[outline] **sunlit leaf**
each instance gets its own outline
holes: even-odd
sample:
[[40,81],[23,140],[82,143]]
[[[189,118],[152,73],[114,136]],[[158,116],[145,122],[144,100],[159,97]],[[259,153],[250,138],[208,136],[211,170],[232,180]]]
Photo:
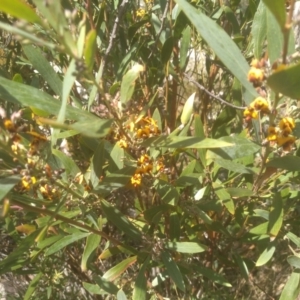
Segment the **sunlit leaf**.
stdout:
[[256,263],[257,268],[258,267],[264,265],[272,258],[276,248],[274,243],[270,243],[260,255]]
[[199,243],[193,242],[168,242],[166,246],[166,248],[171,250],[183,253],[199,253],[203,252],[207,250],[207,246],[204,245]]
[[136,262],[137,258],[135,255],[124,260],[113,267],[103,274],[102,278],[108,281],[112,281],[118,277],[124,272],[133,264]]

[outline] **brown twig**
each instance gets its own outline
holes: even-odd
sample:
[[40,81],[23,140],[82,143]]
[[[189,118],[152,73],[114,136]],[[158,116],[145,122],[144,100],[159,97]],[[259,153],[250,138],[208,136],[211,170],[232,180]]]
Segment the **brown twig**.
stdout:
[[215,95],[209,91],[203,86],[196,81],[192,79],[186,74],[183,75],[188,79],[188,80],[194,84],[200,89],[204,91],[206,93],[213,98],[226,105],[232,107],[236,109],[243,110],[244,110],[248,107],[243,107],[237,106],[226,101],[219,97],[220,96]]
[[115,20],[113,28],[111,34],[110,33],[109,43],[104,55],[102,62],[102,71],[103,69],[104,71],[108,56],[112,49],[114,42],[116,38],[116,34],[119,24],[121,18],[124,12],[126,4],[127,4],[129,0],[123,0],[119,7],[118,12],[118,14]]

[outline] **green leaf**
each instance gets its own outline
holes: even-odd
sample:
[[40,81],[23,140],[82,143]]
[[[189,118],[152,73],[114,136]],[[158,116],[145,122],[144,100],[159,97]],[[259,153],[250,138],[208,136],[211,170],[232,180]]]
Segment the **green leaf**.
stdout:
[[136,262],[137,258],[137,256],[133,256],[124,260],[113,267],[106,272],[105,273],[102,277],[104,279],[108,281],[113,281],[129,268],[130,266]]
[[221,149],[213,149],[209,150],[207,154],[207,158],[215,160],[216,159],[220,158],[233,160],[235,159],[244,157],[252,155],[260,150],[261,146],[260,146],[245,138],[237,136],[226,136],[228,137],[223,137],[217,140],[232,144],[228,148],[227,146],[226,149],[219,148]]
[[271,0],[262,0],[275,17],[282,30],[284,30],[285,26],[286,17],[285,0],[275,0],[277,1]]
[[266,36],[267,21],[266,20],[266,7],[262,1],[261,1],[258,6],[257,10],[253,19],[252,29],[251,34],[253,38],[254,50],[254,54],[255,58],[260,59],[263,53],[263,46]]
[[21,178],[18,176],[9,176],[11,177],[0,178],[0,200],[2,200],[16,184],[20,182]]
[[179,289],[184,292],[185,292],[185,286],[182,275],[177,265],[173,260],[169,253],[168,252],[164,252],[161,254],[162,260],[169,276],[174,282]]
[[176,0],[176,1],[182,9],[191,22],[195,27],[201,36],[213,50],[219,58],[224,64],[241,83],[245,87],[249,94],[245,100],[248,105],[257,95],[255,90],[252,85],[248,82],[247,77],[247,73],[249,69],[249,66],[247,62],[237,46],[231,38],[216,22],[212,20],[203,13],[199,11],[186,1],[184,0]]
[[87,264],[88,260],[94,251],[98,246],[101,240],[101,236],[97,234],[91,234],[87,237],[86,242],[86,243],[83,254],[82,253],[81,265],[81,269],[84,273],[87,269]]
[[121,289],[120,289],[117,294],[116,297],[117,295],[117,300],[127,300],[127,298],[123,290]]
[[180,236],[180,227],[181,229],[180,222],[180,215],[176,212],[171,212],[170,216],[169,217],[169,236],[170,240],[174,241],[179,240]]
[[279,300],[292,300],[297,299],[297,298],[299,294],[300,274],[297,272],[293,272],[285,285],[280,297]]
[[256,174],[256,173],[252,168],[244,166],[243,164],[238,163],[231,160],[217,159],[215,162],[220,166],[228,170],[232,171],[236,173],[245,174]]
[[204,245],[200,243],[192,242],[169,242],[166,244],[166,248],[170,250],[176,251],[182,253],[199,253],[203,252],[207,250],[207,246]]
[[70,244],[74,243],[75,242],[88,236],[91,233],[75,233],[71,235],[69,235],[67,236],[54,243],[53,245],[49,247],[45,253],[46,256],[52,255],[53,254],[64,248]]
[[140,231],[130,222],[126,216],[121,213],[118,209],[114,207],[105,200],[102,200],[101,203],[102,208],[108,220],[112,222],[117,228],[133,239],[137,241],[141,241],[142,237],[142,235]]
[[84,51],[85,63],[87,67],[88,71],[92,71],[93,65],[94,65],[96,49],[96,43],[97,33],[95,29],[93,29],[87,34],[86,38]]
[[205,277],[211,280],[215,283],[228,287],[232,287],[232,286],[222,275],[215,272],[211,269],[203,266],[201,266],[198,264],[194,264],[192,267],[194,271],[201,274]]
[[136,64],[123,76],[122,80],[120,92],[120,99],[121,103],[125,103],[130,100],[133,94],[135,86],[135,81],[136,81],[140,74],[140,73],[144,71],[144,67],[142,65]]
[[291,98],[296,98],[294,99],[300,98],[300,87],[299,83],[297,79],[299,78],[300,74],[300,63],[294,65],[288,66],[285,68],[281,70],[274,72],[273,73],[273,74],[269,76],[267,82],[270,87],[276,92],[280,93]]
[[100,286],[95,284],[91,284],[87,282],[82,282],[83,286],[87,291],[93,295],[95,294],[96,295],[101,295],[108,294],[108,292],[104,291]]
[[112,295],[113,295],[117,294],[118,290],[119,290],[117,286],[111,282],[104,279],[99,276],[93,275],[93,279],[98,285],[98,286],[106,292]]
[[269,221],[268,230],[271,235],[276,236],[277,236],[281,228],[283,221],[283,203],[280,194],[275,194],[277,195],[274,195],[272,206],[269,216]]
[[12,81],[20,83],[23,83],[23,79],[21,74],[17,73],[13,76]]
[[183,110],[181,116],[181,123],[184,125],[186,125],[189,121],[192,115],[194,106],[194,101],[196,93],[193,93],[186,101],[184,105]]
[[252,228],[249,232],[250,233],[256,235],[264,235],[268,233],[268,230],[269,222],[265,222],[261,224]]
[[56,94],[60,96],[62,95],[62,82],[58,75],[54,70],[52,66],[51,66],[41,50],[37,47],[33,47],[32,45],[23,45],[22,47],[26,56],[32,64],[34,68],[38,71],[48,84],[55,93]]
[[255,265],[258,267],[266,264],[272,257],[275,251],[276,247],[274,242],[271,242],[267,247],[260,255]]
[[292,156],[288,155],[290,156],[285,156],[277,158],[275,158],[271,160],[267,163],[267,166],[272,167],[273,167],[290,171],[300,171],[300,157],[296,156]]
[[52,153],[60,160],[62,164],[65,169],[66,173],[69,177],[70,174],[73,178],[74,177],[79,173],[80,173],[80,170],[72,158],[68,156],[59,150],[55,149],[52,149]]
[[[118,143],[116,143],[113,148],[111,152],[110,151],[110,156],[112,160],[118,168],[118,169],[122,169],[124,166],[124,149],[119,146]],[[114,171],[116,170],[111,170]]]
[[286,237],[288,237],[296,246],[300,248],[300,238],[293,233],[292,232],[288,232],[286,235]]
[[266,23],[267,27],[265,28],[267,33],[267,46],[270,63],[272,64],[277,60],[279,59],[282,51],[283,41],[283,36],[279,25],[273,14],[268,10],[270,9],[266,9]]
[[226,190],[230,195],[231,197],[236,198],[248,197],[253,196],[253,192],[251,190],[244,188],[226,188]]
[[239,254],[235,253],[234,256],[234,258],[238,265],[240,269],[242,276],[247,280],[248,280],[249,274],[248,268],[247,265],[244,260]]
[[64,122],[66,115],[67,104],[69,99],[69,96],[76,79],[76,75],[75,77],[74,74],[76,70],[76,64],[75,59],[72,59],[66,72],[64,77],[62,89],[62,97],[61,106],[57,119],[58,122]]
[[287,259],[288,262],[292,267],[297,268],[299,269],[300,267],[300,257],[293,255],[291,257],[290,255]]
[[31,281],[28,287],[23,299],[25,300],[29,300],[37,287],[37,285],[43,274],[41,271],[40,273],[36,274],[34,278]]
[[150,260],[150,257],[148,256],[140,268],[139,272],[136,279],[133,292],[132,300],[146,300],[147,298],[147,279],[145,275],[145,273],[149,264]]
[[180,45],[180,58],[179,67],[182,71],[183,70],[185,69],[188,56],[189,46],[190,48],[191,36],[191,29],[188,25],[182,33],[182,37]]
[[164,65],[166,65],[167,64],[171,57],[175,41],[173,36],[169,36],[171,37],[167,38],[163,45],[161,52],[161,60]]
[[155,147],[178,148],[194,148],[198,149],[217,148],[229,147],[233,145],[232,144],[220,140],[216,140],[208,138],[203,139],[198,137],[192,137],[172,136],[162,136],[158,137],[153,137],[148,139],[142,143],[142,145],[148,147],[148,146]]
[[42,24],[42,22],[33,9],[27,4],[23,1],[19,0],[1,0],[0,3],[0,11],[2,11],[8,14],[17,18],[23,19],[29,22],[35,23]]
[[[57,115],[60,109],[61,104],[58,100],[43,92],[38,89],[19,83],[0,77],[0,97],[12,103],[21,105],[25,106],[34,107],[48,113],[48,115]],[[68,119],[85,122],[95,122],[99,120],[99,118],[88,112],[69,106],[67,108],[65,117]],[[96,123],[92,124],[95,126]]]

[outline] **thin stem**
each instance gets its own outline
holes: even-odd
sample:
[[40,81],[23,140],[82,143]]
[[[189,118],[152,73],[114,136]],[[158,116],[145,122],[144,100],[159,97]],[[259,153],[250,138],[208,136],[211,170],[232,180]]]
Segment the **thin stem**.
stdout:
[[221,98],[220,97],[213,94],[209,91],[203,86],[196,81],[192,79],[186,74],[184,74],[187,79],[194,84],[200,89],[202,90],[210,96],[215,99],[228,106],[241,110],[244,110],[248,107],[243,107],[237,106],[226,101]]
[[117,240],[103,232],[92,227],[79,222],[63,216],[45,208],[41,208],[34,206],[32,206],[16,199],[12,198],[12,202],[13,202],[24,209],[30,211],[40,214],[50,216],[56,219],[64,222],[71,225],[75,226],[93,233],[98,235],[110,241],[114,244],[118,246],[121,246],[125,248],[127,247]]
[[282,63],[285,64],[287,63],[288,43],[289,43],[290,28],[291,30],[293,19],[293,13],[295,4],[295,0],[291,0],[288,17],[285,25],[283,29],[282,28],[284,39],[282,57]]

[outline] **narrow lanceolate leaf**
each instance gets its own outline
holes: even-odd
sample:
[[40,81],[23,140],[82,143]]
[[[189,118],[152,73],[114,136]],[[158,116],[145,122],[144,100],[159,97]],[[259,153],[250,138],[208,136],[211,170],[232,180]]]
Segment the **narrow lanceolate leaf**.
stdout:
[[162,136],[160,137],[156,137],[150,138],[143,142],[142,145],[145,146],[159,147],[174,148],[193,148],[197,149],[206,148],[204,149],[211,148],[220,148],[233,146],[233,144],[224,141],[207,138],[203,139],[198,137],[190,137],[176,136],[172,136],[164,137],[166,136]]
[[267,163],[267,166],[273,167],[290,171],[299,171],[300,169],[300,157],[296,156],[284,156],[282,157],[274,158]]
[[187,100],[185,104],[184,105],[183,110],[181,116],[181,123],[184,125],[186,125],[189,121],[192,115],[193,111],[195,95],[197,93],[193,93]]
[[[4,78],[0,76],[0,98],[4,100],[12,103],[36,108],[47,113],[49,115],[57,115],[59,111],[61,106],[61,102],[36,88],[23,84],[11,81]],[[66,110],[65,117],[69,119],[78,121],[87,122],[87,118],[90,121],[95,121],[99,119],[99,118],[90,113],[74,107],[68,106]]]
[[86,64],[88,70],[91,71],[95,60],[96,44],[97,33],[96,30],[93,29],[87,34],[86,39],[84,51],[85,64]]
[[92,234],[88,236],[86,240],[86,243],[82,257],[81,264],[81,270],[85,272],[87,269],[87,264],[88,260],[94,251],[98,246],[101,240],[101,236],[96,234]]
[[48,248],[46,252],[45,253],[46,256],[53,254],[65,247],[75,242],[88,236],[91,233],[75,233],[71,235],[69,235],[61,239]]
[[255,58],[260,59],[262,55],[264,42],[266,37],[267,20],[266,19],[266,7],[263,2],[260,2],[259,4],[253,20],[252,26],[252,30],[251,32],[253,40],[254,54]]
[[132,300],[145,300],[147,299],[146,294],[147,296],[147,280],[145,274],[145,272],[149,263],[150,259],[149,255],[144,262],[140,269],[137,277],[135,282]]
[[291,257],[290,255],[287,259],[288,263],[293,267],[299,269],[300,269],[300,257],[293,255]]
[[203,252],[207,250],[207,246],[204,245],[199,243],[193,242],[168,242],[166,246],[168,249],[183,253],[199,253]]
[[269,233],[274,236],[277,236],[281,228],[283,221],[283,206],[282,199],[280,196],[280,194],[274,195],[272,207],[269,216],[269,226],[268,224]]
[[135,82],[139,76],[140,73],[144,71],[144,67],[142,65],[136,64],[124,75],[122,80],[120,92],[120,99],[121,103],[125,103],[129,100],[130,100],[133,94],[135,86]]
[[22,47],[26,56],[33,66],[41,75],[49,85],[51,88],[55,93],[56,94],[60,96],[62,95],[62,82],[57,73],[56,73],[51,65],[42,52],[38,47],[34,47],[31,45],[23,45]]
[[182,275],[177,265],[173,260],[169,253],[167,252],[163,252],[162,255],[162,260],[169,276],[174,282],[179,289],[184,292],[185,292],[185,286]]
[[186,1],[184,0],[176,0],[180,7],[200,34],[201,36],[213,50],[219,58],[224,64],[241,83],[248,91],[251,97],[249,97],[246,101],[248,105],[257,94],[255,90],[252,85],[248,82],[247,77],[247,73],[249,69],[249,66],[247,62],[241,52],[237,46],[228,34],[214,21],[198,10]]
[[117,228],[133,239],[139,241],[142,239],[142,235],[140,231],[132,224],[126,216],[121,213],[118,209],[114,207],[106,201],[102,200],[101,205],[104,212],[108,220],[114,224]]
[[277,1],[271,0],[262,0],[275,17],[282,30],[284,29],[285,25],[286,17],[285,0],[275,0]]
[[137,258],[137,256],[133,256],[124,260],[107,271],[102,277],[104,279],[108,281],[112,281],[118,277],[124,272],[133,264],[136,262]]
[[4,12],[14,17],[19,18],[25,20],[29,22],[42,24],[42,22],[33,9],[27,4],[23,1],[19,0],[1,0],[0,3],[0,11]]
[[287,282],[285,286],[279,299],[280,300],[287,300],[296,299],[299,294],[300,284],[300,273],[296,272],[293,272]]
[[41,278],[43,274],[41,271],[40,273],[36,274],[32,281],[30,283],[25,294],[23,299],[25,300],[29,300],[34,292],[38,285],[38,283]]
[[274,243],[270,243],[264,251],[262,252],[257,261],[256,264],[257,267],[261,266],[267,263],[272,257],[274,253],[276,248]]
[[232,286],[222,275],[215,272],[210,268],[205,267],[198,264],[196,264],[192,266],[192,267],[195,272],[199,273],[205,277],[211,280],[215,283],[228,287],[232,287]]
[[285,68],[279,71],[275,71],[272,75],[269,76],[267,82],[270,87],[276,92],[280,93],[284,95],[295,99],[300,98],[300,88],[299,81],[297,81],[300,75],[300,63],[293,65]]

